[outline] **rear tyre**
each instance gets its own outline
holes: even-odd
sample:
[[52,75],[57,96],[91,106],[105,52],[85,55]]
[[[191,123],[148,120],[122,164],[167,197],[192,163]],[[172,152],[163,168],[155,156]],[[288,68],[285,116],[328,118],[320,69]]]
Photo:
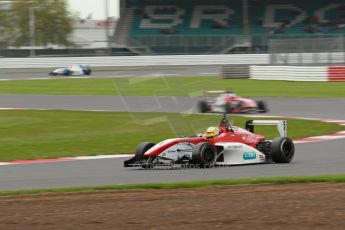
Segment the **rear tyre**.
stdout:
[[87,75],[91,75],[92,71],[91,69],[86,69],[82,71],[85,73],[83,74]]
[[292,140],[286,137],[278,137],[273,140],[271,144],[270,154],[272,158],[272,160],[276,163],[290,163],[292,160],[294,156],[295,149],[294,144]]
[[198,164],[202,167],[212,167],[216,163],[217,157],[216,151],[213,145],[207,142],[201,142],[203,143],[198,143],[193,150],[192,155],[192,159],[193,163]]
[[201,113],[205,113],[208,112],[208,105],[206,101],[200,101],[199,104],[199,110]]
[[260,113],[264,113],[269,111],[268,110],[266,103],[263,101],[257,101],[257,107]]
[[231,113],[232,109],[232,107],[231,103],[227,102],[226,102],[224,106],[224,112],[227,114]]

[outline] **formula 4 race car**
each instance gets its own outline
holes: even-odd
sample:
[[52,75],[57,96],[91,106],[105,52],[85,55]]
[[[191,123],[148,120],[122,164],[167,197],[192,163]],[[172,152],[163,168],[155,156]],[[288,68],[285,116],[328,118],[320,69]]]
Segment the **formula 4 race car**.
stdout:
[[[287,124],[285,120],[247,120],[245,129],[231,125],[225,114],[218,127],[209,127],[204,134],[200,134],[196,136],[167,139],[157,144],[146,142],[139,145],[135,153],[134,157],[124,162],[124,167],[135,167],[152,168],[158,166],[183,166],[190,165],[204,167],[211,167],[219,165],[237,165],[267,163],[290,163],[294,156],[295,149],[293,141],[286,136],[287,132],[286,128]],[[280,136],[272,140],[266,140],[263,135],[254,134],[254,126],[258,125],[276,125]]]
[[199,101],[199,111],[202,113],[210,112],[231,113],[261,113],[268,112],[267,104],[263,101],[256,101],[252,99],[246,98],[241,97],[230,91],[205,91],[204,94],[205,99]]
[[89,65],[85,64],[80,64],[78,65],[73,65],[69,68],[63,67],[65,68],[59,68],[54,70],[49,73],[49,75],[56,76],[72,76],[70,75],[78,76],[87,75],[91,75],[92,71],[91,67]]

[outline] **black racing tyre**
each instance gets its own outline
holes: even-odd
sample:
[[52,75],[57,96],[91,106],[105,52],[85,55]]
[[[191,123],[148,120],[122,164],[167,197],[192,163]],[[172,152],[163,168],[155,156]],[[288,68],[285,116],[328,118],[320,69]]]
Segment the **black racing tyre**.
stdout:
[[257,101],[257,107],[260,113],[264,113],[269,111],[268,110],[266,103],[263,101]]
[[144,159],[144,153],[150,149],[156,144],[154,143],[148,142],[144,142],[140,144],[139,145],[135,153],[135,158],[138,162],[139,161]]
[[72,73],[72,71],[71,70],[67,70],[65,73],[66,76],[70,76]]
[[224,106],[224,112],[227,114],[231,113],[232,107],[231,103],[230,102],[226,102]]
[[86,69],[82,71],[85,73],[83,74],[90,75],[91,75],[92,71],[91,69]]
[[208,112],[209,108],[208,107],[208,103],[205,101],[199,101],[199,110],[201,113],[205,113]]
[[270,150],[269,154],[271,155],[272,159],[275,163],[290,163],[292,160],[294,156],[295,149],[294,144],[292,140],[286,137],[279,137],[277,138],[276,138],[272,141]]
[[136,164],[141,163],[145,160],[144,157],[144,153],[154,146],[156,144],[148,142],[144,142],[139,145],[135,153],[135,156],[125,161],[124,162],[124,167],[132,167]]
[[193,163],[198,164],[202,167],[212,167],[216,162],[217,158],[217,154],[215,149],[213,145],[207,142],[201,142],[203,143],[198,143],[194,148],[192,154],[192,159]]

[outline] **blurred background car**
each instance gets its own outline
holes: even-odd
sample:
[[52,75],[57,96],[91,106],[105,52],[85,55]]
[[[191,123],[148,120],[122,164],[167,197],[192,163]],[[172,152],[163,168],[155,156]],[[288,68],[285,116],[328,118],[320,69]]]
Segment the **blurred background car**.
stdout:
[[78,76],[87,75],[91,75],[92,71],[91,67],[89,65],[85,64],[81,64],[77,65],[74,65],[69,68],[63,67],[65,68],[58,68],[50,72],[49,75],[56,76],[69,76],[73,75]]
[[218,90],[220,91],[205,91],[204,94],[205,99],[199,101],[199,112],[204,113],[208,112],[231,113],[262,113],[269,112],[265,101],[258,101],[248,98],[241,97],[230,91],[224,91]]

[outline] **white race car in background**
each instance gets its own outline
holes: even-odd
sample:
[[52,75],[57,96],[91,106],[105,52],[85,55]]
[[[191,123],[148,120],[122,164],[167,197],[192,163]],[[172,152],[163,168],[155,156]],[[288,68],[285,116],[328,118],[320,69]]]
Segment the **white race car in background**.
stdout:
[[66,67],[62,68],[58,68],[50,72],[49,75],[56,76],[73,76],[71,75],[78,76],[87,75],[91,75],[92,71],[90,66],[86,64],[80,64],[78,65],[73,65],[69,68]]

